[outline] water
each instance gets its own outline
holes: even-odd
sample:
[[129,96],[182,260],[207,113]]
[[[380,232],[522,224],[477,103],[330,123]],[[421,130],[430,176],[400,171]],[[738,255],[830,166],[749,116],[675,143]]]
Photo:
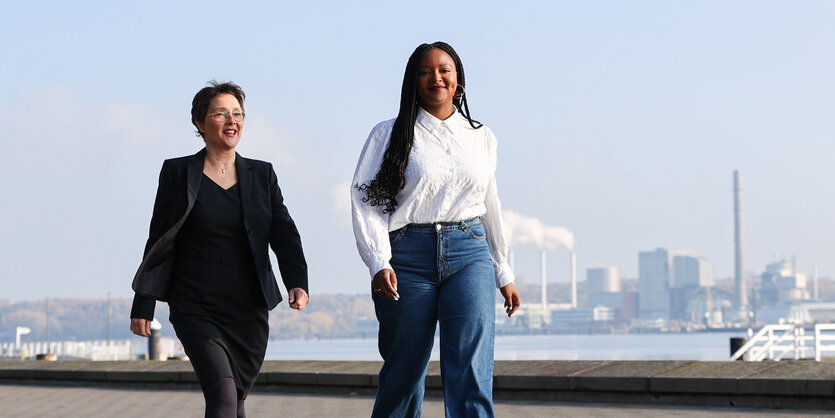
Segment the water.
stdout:
[[[495,360],[686,360],[723,361],[729,359],[729,339],[741,335],[734,332],[720,333],[658,334],[555,335],[541,335],[497,336],[495,343]],[[363,339],[285,340],[271,340],[267,346],[266,360],[380,360],[376,338]],[[431,360],[439,360],[438,342],[436,338]]]

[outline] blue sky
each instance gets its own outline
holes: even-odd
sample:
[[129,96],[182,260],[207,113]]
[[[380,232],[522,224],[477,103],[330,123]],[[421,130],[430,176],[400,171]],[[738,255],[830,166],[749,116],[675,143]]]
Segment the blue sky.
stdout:
[[[0,71],[0,106],[3,195],[0,201],[0,298],[18,300],[48,297],[103,297],[108,292],[126,297],[144,245],[159,168],[164,158],[194,153],[202,147],[189,121],[190,100],[209,79],[236,81],[247,91],[247,117],[240,153],[273,162],[308,253],[312,294],[367,292],[367,271],[356,253],[347,210],[347,188],[360,150],[372,126],[396,115],[405,60],[419,43],[443,40],[455,46],[463,60],[472,115],[492,128],[499,140],[498,182],[504,207],[574,232],[580,280],[588,267],[617,266],[625,277],[637,277],[637,252],[661,247],[692,250],[714,261],[716,277],[731,277],[733,270],[732,171],[743,170],[747,270],[756,274],[777,257],[796,255],[800,270],[810,274],[815,263],[824,277],[835,274],[835,221],[832,216],[835,143],[835,3],[828,1],[730,1],[464,2],[426,3],[364,2],[195,2],[176,4],[152,1],[130,6],[112,2],[19,2],[4,7],[4,56]],[[516,250],[518,274],[532,280],[538,276],[537,249],[522,246]],[[552,281],[567,281],[567,251],[550,250],[548,269]]]

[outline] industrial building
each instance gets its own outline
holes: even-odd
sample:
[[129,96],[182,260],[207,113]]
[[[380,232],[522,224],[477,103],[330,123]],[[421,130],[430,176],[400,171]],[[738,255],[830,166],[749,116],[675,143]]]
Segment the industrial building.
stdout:
[[608,307],[619,311],[622,305],[623,297],[621,291],[619,272],[617,267],[607,267],[605,268],[591,268],[587,269],[586,277],[587,289],[587,307],[591,308],[600,307]]
[[805,275],[796,272],[794,260],[788,260],[784,259],[767,265],[765,271],[761,276],[761,283],[759,299],[759,307],[761,308],[801,301],[810,299],[810,294],[807,288],[807,281]]
[[[678,301],[681,294],[680,290],[681,286],[676,285],[677,281],[684,284],[690,283],[695,279],[697,284],[706,273],[700,272],[698,268],[713,269],[702,261],[696,261],[695,264],[687,262],[687,258],[699,258],[694,251],[674,250],[659,248],[653,251],[645,251],[639,252],[639,317],[647,319],[659,319],[668,320],[674,317],[672,313],[681,311]],[[676,261],[687,264],[676,269]],[[681,273],[683,277],[676,278],[677,270]],[[709,276],[712,283],[712,271],[710,271]],[[695,270],[691,267],[695,265]]]

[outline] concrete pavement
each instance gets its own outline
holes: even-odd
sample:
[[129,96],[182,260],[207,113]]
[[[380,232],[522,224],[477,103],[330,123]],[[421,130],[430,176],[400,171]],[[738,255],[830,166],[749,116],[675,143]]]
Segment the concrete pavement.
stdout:
[[[586,409],[581,402],[597,405],[611,402],[616,410],[653,409],[655,405],[691,405],[695,407],[670,407],[675,411],[701,411],[708,407],[737,407],[758,408],[751,411],[779,411],[812,410],[835,414],[835,362],[793,361],[765,362],[633,361],[500,361],[495,364],[494,399],[502,406],[507,401],[532,401],[528,406],[551,405],[546,416],[557,414],[574,404]],[[72,386],[86,395],[80,397],[95,399],[97,391],[127,390],[121,394],[138,402],[118,410],[123,414],[144,406],[139,394],[151,397],[155,390],[163,394],[197,389],[198,385],[190,363],[183,361],[0,361],[0,382],[6,389],[29,384],[35,393],[38,386]],[[332,394],[337,403],[325,410],[352,411],[351,415],[364,416],[370,409],[371,397],[376,391],[379,362],[353,361],[267,361],[264,365],[253,390],[254,399],[265,397],[272,402],[288,402],[300,409],[308,398],[303,395],[314,395],[311,408],[324,407]],[[431,362],[426,379],[427,395],[437,397],[441,392],[440,368],[437,362]],[[46,399],[55,399],[66,390],[56,387]],[[503,411],[512,416],[514,408],[521,408],[523,404],[509,404]],[[593,413],[605,416],[610,407],[600,406]],[[197,405],[203,405],[199,393],[195,391]],[[433,400],[427,404],[427,413],[433,411]],[[534,417],[541,411],[530,410]]]
[[[146,418],[151,417],[202,417],[204,405],[202,395],[198,390],[178,390],[80,387],[0,384],[0,417],[40,418],[59,417],[73,418],[102,417]],[[498,400],[495,405],[497,417],[706,417],[710,416],[737,417],[766,416],[770,417],[827,416],[833,411],[783,410],[751,408],[584,403]],[[253,418],[287,416],[296,418],[309,417],[369,417],[374,397],[361,395],[315,395],[266,393],[254,392],[247,398],[247,415]],[[443,417],[443,400],[438,398],[427,398],[424,404],[423,417]]]

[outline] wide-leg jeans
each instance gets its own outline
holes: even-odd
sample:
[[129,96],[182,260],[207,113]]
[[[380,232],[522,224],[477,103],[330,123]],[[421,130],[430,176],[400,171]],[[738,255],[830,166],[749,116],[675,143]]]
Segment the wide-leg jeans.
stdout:
[[493,417],[492,389],[495,318],[495,287],[494,270],[486,239],[485,230],[478,217],[463,222],[430,224],[412,224],[390,233],[392,252],[391,264],[396,274],[399,300],[395,301],[373,295],[379,326],[378,345],[384,364],[379,374],[379,387],[372,417],[420,417],[424,390],[424,380],[434,341],[436,323],[440,323],[440,360],[446,417]]

